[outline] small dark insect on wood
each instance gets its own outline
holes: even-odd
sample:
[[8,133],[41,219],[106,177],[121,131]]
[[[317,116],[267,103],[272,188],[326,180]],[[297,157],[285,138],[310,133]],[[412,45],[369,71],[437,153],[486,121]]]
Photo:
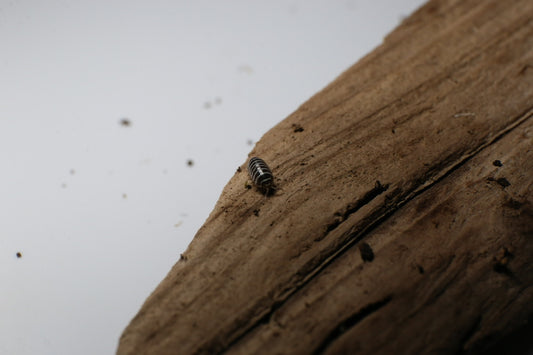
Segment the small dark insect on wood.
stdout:
[[257,157],[253,157],[249,160],[248,167],[248,171],[253,183],[257,186],[258,189],[266,195],[271,195],[276,191],[276,187],[274,183],[274,178],[272,173],[270,169],[266,163],[261,159]]

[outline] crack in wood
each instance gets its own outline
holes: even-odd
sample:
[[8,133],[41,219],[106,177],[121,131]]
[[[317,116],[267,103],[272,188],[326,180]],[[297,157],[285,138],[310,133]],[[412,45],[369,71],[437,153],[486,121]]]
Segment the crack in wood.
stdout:
[[457,353],[461,354],[465,352],[466,350],[466,346],[468,343],[480,329],[481,327],[482,316],[478,315],[474,320],[471,325],[469,329],[467,329],[467,330],[459,342]]
[[318,355],[324,353],[328,347],[332,345],[338,338],[365,319],[378,311],[385,306],[391,301],[393,297],[392,295],[387,295],[384,299],[368,304],[359,310],[359,311],[345,319],[341,322],[322,340],[321,344],[317,347],[313,353],[314,355]]
[[382,185],[378,179],[375,184],[375,187],[368,191],[362,198],[358,200],[353,204],[348,204],[346,207],[344,212],[336,212],[334,216],[336,217],[334,222],[326,226],[326,232],[322,236],[315,239],[315,241],[320,241],[327,237],[328,234],[336,228],[343,222],[352,214],[357,212],[361,208],[366,205],[367,205],[378,196],[388,190],[389,184]]

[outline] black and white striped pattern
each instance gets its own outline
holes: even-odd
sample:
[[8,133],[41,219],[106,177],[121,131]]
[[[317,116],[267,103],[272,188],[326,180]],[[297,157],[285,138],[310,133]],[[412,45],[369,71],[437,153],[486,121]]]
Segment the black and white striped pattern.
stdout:
[[267,164],[261,159],[257,157],[253,157],[249,160],[248,167],[248,171],[251,178],[254,184],[260,189],[268,193],[272,190],[275,190],[273,174]]

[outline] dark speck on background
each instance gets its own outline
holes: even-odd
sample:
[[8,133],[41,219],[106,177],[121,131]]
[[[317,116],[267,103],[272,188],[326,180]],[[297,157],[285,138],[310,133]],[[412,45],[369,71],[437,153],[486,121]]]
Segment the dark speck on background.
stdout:
[[124,127],[128,127],[131,126],[131,121],[127,118],[123,118],[120,120],[120,124]]
[[501,167],[503,165],[500,160],[495,160],[494,162],[493,160],[493,165],[499,167]]
[[253,141],[250,139],[249,138],[246,142],[246,144],[250,146],[253,145]]
[[215,97],[213,101],[208,101],[204,102],[203,108],[207,110],[212,108],[214,104],[215,105],[220,105],[222,102],[222,98],[220,97]]
[[194,161],[192,159],[188,159],[186,163],[188,167],[192,167],[194,165]]
[[249,65],[245,64],[238,66],[238,70],[241,74],[242,73],[249,75],[253,74],[253,68]]
[[21,258],[22,257],[22,253],[21,252],[17,252],[16,254],[17,258]]

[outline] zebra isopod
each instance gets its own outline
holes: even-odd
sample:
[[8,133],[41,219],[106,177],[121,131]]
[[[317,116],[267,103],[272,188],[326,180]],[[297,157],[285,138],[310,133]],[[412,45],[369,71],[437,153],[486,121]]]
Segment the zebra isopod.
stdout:
[[251,178],[253,182],[259,189],[268,194],[271,192],[275,191],[274,178],[272,173],[265,161],[260,158],[256,157],[252,157],[249,161],[248,166],[248,171]]

